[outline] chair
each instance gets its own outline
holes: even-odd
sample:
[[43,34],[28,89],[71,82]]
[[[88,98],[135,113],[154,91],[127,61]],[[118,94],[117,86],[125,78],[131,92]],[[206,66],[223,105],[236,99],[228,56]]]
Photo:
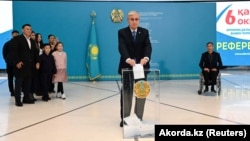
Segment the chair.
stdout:
[[[200,96],[203,92],[203,86],[205,85],[205,81],[204,77],[202,73],[200,73],[199,88],[198,93]],[[221,73],[219,72],[217,76],[216,83],[216,90],[218,95],[220,95],[221,89]],[[208,85],[210,86],[212,82],[211,80],[207,83],[210,83]]]

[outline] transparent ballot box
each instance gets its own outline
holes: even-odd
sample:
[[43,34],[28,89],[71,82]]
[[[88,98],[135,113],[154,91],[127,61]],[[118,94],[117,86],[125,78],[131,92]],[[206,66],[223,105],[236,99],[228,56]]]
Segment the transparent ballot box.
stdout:
[[134,138],[154,138],[154,128],[155,124],[159,121],[159,117],[160,93],[160,72],[158,69],[138,70],[126,69],[122,69],[122,77],[121,102],[122,108],[121,112],[123,119],[123,136],[125,139]]

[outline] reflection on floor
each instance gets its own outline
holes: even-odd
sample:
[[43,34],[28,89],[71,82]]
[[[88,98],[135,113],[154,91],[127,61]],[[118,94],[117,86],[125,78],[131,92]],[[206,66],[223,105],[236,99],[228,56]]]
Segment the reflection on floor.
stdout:
[[[138,140],[153,141],[153,138],[149,138],[129,139],[123,138],[123,128],[119,127],[120,117],[120,97],[119,90],[117,86],[117,81],[83,82],[70,82],[64,84],[66,96],[66,100],[56,98],[54,94],[50,95],[52,99],[48,102],[43,102],[39,96],[36,96],[37,100],[35,104],[25,105],[22,107],[15,107],[14,98],[10,96],[7,87],[7,81],[5,76],[2,76],[0,80],[0,141],[14,141],[18,140],[43,141],[45,140],[50,141],[91,141],[110,140],[114,141],[131,140]],[[160,100],[158,117],[158,123],[163,124],[250,124],[250,81],[250,73],[248,70],[238,71],[222,71],[222,90],[220,95],[211,93],[198,95],[197,91],[199,87],[199,80],[172,80],[160,81]],[[146,108],[150,107],[148,111],[145,111],[145,117],[152,116],[152,108],[150,100],[146,104]]]

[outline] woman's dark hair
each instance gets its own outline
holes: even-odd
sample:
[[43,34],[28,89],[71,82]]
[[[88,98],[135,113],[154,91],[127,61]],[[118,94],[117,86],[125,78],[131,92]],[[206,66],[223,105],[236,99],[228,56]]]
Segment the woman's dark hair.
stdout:
[[[38,37],[40,34],[41,37],[42,38],[42,35],[40,33],[36,33],[35,36],[35,41],[38,45]],[[42,39],[41,39],[40,44],[40,45],[41,50],[44,46],[43,39]]]

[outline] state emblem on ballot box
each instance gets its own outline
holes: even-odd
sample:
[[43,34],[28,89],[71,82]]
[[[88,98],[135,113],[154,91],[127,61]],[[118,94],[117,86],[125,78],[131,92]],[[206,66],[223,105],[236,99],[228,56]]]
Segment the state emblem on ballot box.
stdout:
[[150,91],[150,86],[149,82],[142,80],[138,81],[137,81],[134,86],[135,97],[136,96],[138,98],[145,98],[149,95]]

